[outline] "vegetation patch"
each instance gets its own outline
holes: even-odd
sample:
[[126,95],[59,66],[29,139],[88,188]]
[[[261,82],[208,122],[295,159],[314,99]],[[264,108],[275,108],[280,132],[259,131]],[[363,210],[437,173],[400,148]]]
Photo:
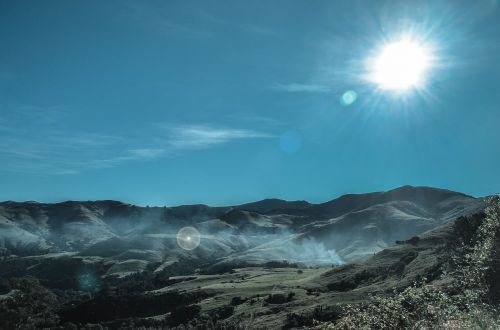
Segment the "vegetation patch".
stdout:
[[500,200],[496,197],[491,199],[485,213],[458,219],[455,224],[454,231],[458,237],[447,247],[451,250],[447,263],[442,264],[443,272],[439,279],[452,278],[451,285],[441,287],[427,279],[388,297],[373,297],[371,302],[365,304],[349,305],[339,320],[320,323],[315,329],[469,329],[500,329],[500,322],[497,305],[499,299],[498,282],[499,275],[500,227]]

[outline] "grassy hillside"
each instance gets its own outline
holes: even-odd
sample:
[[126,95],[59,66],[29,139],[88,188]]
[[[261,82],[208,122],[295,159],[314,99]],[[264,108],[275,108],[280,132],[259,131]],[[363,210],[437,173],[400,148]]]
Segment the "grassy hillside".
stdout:
[[423,277],[418,281],[388,297],[376,296],[361,304],[347,306],[340,320],[327,322],[317,325],[315,329],[401,329],[405,328],[420,329],[500,329],[500,321],[498,305],[500,295],[500,203],[498,198],[493,198],[483,214],[457,220],[453,226],[453,236],[442,255],[446,257],[440,264],[439,272],[426,273],[432,277]]
[[[112,329],[159,329],[163,328],[228,329],[285,329],[307,327],[322,329],[351,329],[452,328],[465,329],[484,326],[497,326],[494,309],[499,300],[500,203],[493,198],[485,211],[450,221],[445,219],[463,208],[473,210],[483,202],[461,195],[438,191],[436,197],[415,202],[400,200],[384,201],[385,193],[369,195],[372,202],[337,218],[310,221],[295,232],[284,234],[268,233],[266,228],[294,224],[293,217],[270,213],[265,215],[242,209],[221,209],[218,220],[238,230],[258,225],[263,231],[258,245],[252,245],[239,234],[207,236],[205,244],[191,252],[177,249],[174,235],[141,231],[133,235],[122,235],[112,228],[115,214],[133,214],[140,220],[148,212],[163,214],[157,210],[142,210],[123,204],[105,203],[100,210],[94,202],[84,208],[95,210],[90,214],[73,205],[70,209],[83,217],[79,221],[107,220],[100,227],[112,229],[114,236],[89,245],[79,251],[55,251],[51,253],[23,256],[4,255],[0,264],[0,329],[22,328],[27,329],[45,328],[106,327]],[[342,264],[317,263],[321,254],[330,253],[328,240],[336,240],[336,235],[350,221],[354,232],[371,224],[380,229],[375,237],[393,229],[395,219],[419,224],[417,213],[430,219],[432,211],[445,217],[435,219],[433,229],[401,239],[380,251],[365,254],[365,258]],[[27,230],[34,219],[50,230],[49,219],[29,207],[22,206],[22,211],[3,210],[14,221]],[[185,208],[178,214],[179,218],[193,216],[200,223],[206,223],[215,210],[203,215],[207,207],[197,206],[193,209]],[[321,238],[312,236],[323,233],[319,228],[330,234]],[[299,203],[299,210],[309,208],[310,204]],[[148,220],[156,229],[160,220]],[[276,204],[265,202],[263,207],[272,208]],[[278,202],[279,207],[291,204]],[[14,218],[11,214],[24,214]]]

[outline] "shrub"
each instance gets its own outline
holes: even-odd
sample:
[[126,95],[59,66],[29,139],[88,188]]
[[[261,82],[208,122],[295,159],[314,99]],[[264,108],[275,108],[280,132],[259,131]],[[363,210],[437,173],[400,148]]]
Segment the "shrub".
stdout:
[[348,279],[343,279],[337,282],[333,282],[328,284],[327,287],[329,290],[342,292],[349,291],[357,287],[357,285],[354,280],[353,278],[346,278]]
[[236,306],[241,304],[245,302],[246,300],[241,298],[240,296],[237,296],[232,298],[230,303],[232,306]]
[[283,304],[287,302],[287,296],[284,295],[286,294],[280,293],[272,293],[267,296],[267,298],[265,298],[265,302],[269,303],[270,304]]
[[170,314],[167,319],[167,323],[171,326],[176,326],[180,324],[184,324],[199,315],[201,307],[197,305],[189,305],[187,306],[181,306],[173,310]]
[[304,313],[299,314],[295,313],[291,313],[287,314],[285,323],[281,329],[288,329],[300,327],[305,327],[313,325],[318,321],[335,320],[339,318],[342,312],[341,308],[335,305],[335,306],[326,307],[320,306],[316,306],[312,311]]
[[5,278],[0,278],[0,294],[5,294],[10,292],[11,288],[8,282]]
[[211,312],[211,316],[216,320],[222,320],[227,318],[231,316],[234,312],[234,306],[229,305],[225,305],[216,309]]
[[54,309],[57,305],[57,299],[55,295],[47,289],[41,285],[37,279],[30,277],[25,277],[21,278],[11,278],[9,281],[9,286],[14,291],[11,297],[0,300],[0,313],[1,327],[5,329],[24,329],[47,328],[54,327],[59,321]]

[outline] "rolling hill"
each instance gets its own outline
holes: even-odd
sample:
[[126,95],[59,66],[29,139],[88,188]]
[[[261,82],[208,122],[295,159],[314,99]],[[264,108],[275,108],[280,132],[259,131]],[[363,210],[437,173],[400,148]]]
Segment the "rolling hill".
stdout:
[[[326,311],[314,311],[316,307],[362,300],[364,296],[405,286],[420,277],[432,275],[442,257],[442,247],[453,238],[455,218],[476,213],[484,208],[485,200],[460,193],[434,188],[405,186],[390,191],[342,196],[321,204],[271,199],[235,206],[213,207],[202,205],[189,205],[173,207],[141,207],[116,201],[70,201],[52,204],[7,201],[0,203],[0,292],[2,281],[30,275],[44,287],[57,293],[59,318],[80,323],[102,323],[113,328],[118,326],[120,318],[141,318],[145,324],[154,325],[155,319],[167,317],[169,325],[181,324],[185,316],[208,315],[219,320],[233,315],[233,320],[244,319],[249,312],[270,328],[287,323],[300,325],[302,315],[325,315]],[[177,231],[186,226],[196,227],[201,234],[201,244],[194,250],[182,250],[177,243]],[[183,301],[179,311],[173,310],[169,298]],[[99,314],[112,304],[114,314]],[[9,299],[11,292],[0,293],[0,299]],[[157,305],[164,298],[164,308]]]
[[[163,255],[176,253],[175,235],[180,228],[193,225],[201,231],[203,241],[210,247],[212,243],[228,253],[227,258],[235,257],[242,258],[250,252],[255,253],[263,243],[268,252],[270,245],[280,249],[280,244],[291,244],[300,245],[304,242],[312,242],[329,251],[333,251],[344,261],[361,259],[390,246],[397,240],[407,239],[464,214],[470,214],[481,208],[482,200],[459,193],[435,188],[406,186],[389,191],[354,195],[345,195],[322,204],[311,204],[303,201],[291,202],[273,199],[235,206],[211,207],[204,205],[190,205],[174,207],[141,207],[114,201],[70,201],[53,204],[45,204],[33,202],[0,202],[0,246],[11,254],[23,256],[65,252],[91,254],[110,257],[131,250],[160,250]],[[214,254],[218,257],[225,257],[222,252]],[[281,260],[277,252],[274,257]],[[148,244],[137,243],[143,241]]]

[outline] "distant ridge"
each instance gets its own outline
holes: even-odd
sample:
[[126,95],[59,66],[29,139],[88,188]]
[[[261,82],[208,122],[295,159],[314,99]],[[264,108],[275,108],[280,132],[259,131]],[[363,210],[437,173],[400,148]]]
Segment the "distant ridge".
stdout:
[[[186,226],[195,226],[207,237],[211,237],[197,253],[206,253],[208,257],[244,260],[264,261],[284,258],[289,251],[296,250],[304,239],[316,243],[315,251],[334,251],[343,260],[362,259],[394,244],[395,240],[404,240],[463,215],[470,214],[482,208],[484,201],[465,194],[437,188],[404,186],[387,191],[344,195],[324,203],[315,204],[304,201],[287,201],[279,199],[269,199],[233,206],[212,207],[202,204],[155,207],[143,207],[112,200],[88,201],[66,201],[58,203],[42,203],[9,201],[0,203],[0,245],[17,255],[27,255],[51,253],[93,251],[98,256],[102,253],[109,257],[116,255],[138,255],[138,245],[146,250],[144,255],[151,255],[155,250],[155,260],[180,257],[174,237],[179,229]],[[217,249],[208,252],[202,249]]]
[[302,201],[289,201],[278,199],[265,199],[260,201],[244,204],[237,206],[238,209],[257,212],[262,213],[266,213],[278,210],[297,209],[304,209],[314,204],[312,204],[306,201],[300,200]]
[[102,204],[119,204],[138,207],[165,208],[182,208],[186,207],[195,208],[222,208],[220,209],[235,208],[257,212],[262,212],[266,213],[278,210],[295,210],[305,209],[311,207],[319,207],[336,203],[341,204],[346,200],[381,200],[385,197],[387,199],[397,199],[404,200],[414,197],[416,193],[427,194],[425,193],[438,194],[442,196],[461,195],[466,197],[475,198],[475,197],[463,193],[445,189],[426,186],[417,186],[406,185],[389,190],[365,193],[349,194],[345,194],[331,200],[321,203],[312,203],[305,200],[299,200],[291,201],[275,198],[268,198],[256,201],[233,206],[211,206],[204,204],[185,204],[169,206],[164,205],[154,206],[140,206],[125,202],[114,200],[70,200],[48,203],[33,200],[25,201],[13,201],[15,200],[0,201],[0,205],[5,204],[29,204],[52,205],[77,203],[84,204],[91,204],[95,203]]

